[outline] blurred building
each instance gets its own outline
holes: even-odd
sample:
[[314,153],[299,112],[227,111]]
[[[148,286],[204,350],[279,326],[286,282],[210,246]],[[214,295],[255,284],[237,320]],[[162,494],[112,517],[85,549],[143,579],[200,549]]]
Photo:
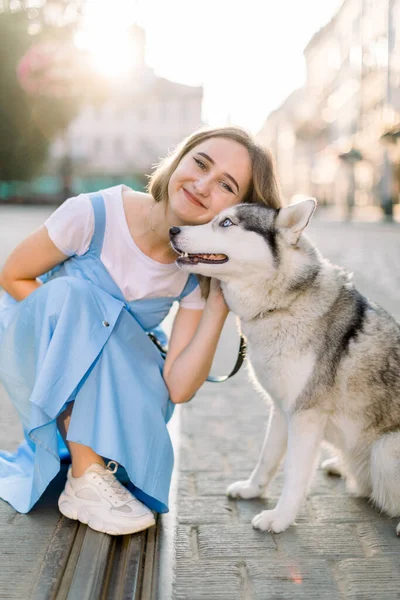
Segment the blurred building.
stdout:
[[87,105],[70,125],[65,135],[54,143],[51,152],[51,158],[55,164],[67,157],[75,173],[82,175],[122,176],[128,174],[143,175],[149,173],[153,165],[174,146],[202,124],[201,115],[203,88],[184,85],[156,76],[151,68],[145,64],[145,35],[143,30],[135,25],[132,29],[132,35],[139,46],[138,57],[130,78],[115,84],[105,102],[98,105]]
[[297,194],[312,194],[322,203],[335,205],[343,213],[366,210],[390,216],[395,205],[400,203],[400,0],[345,0],[330,22],[313,36],[304,52],[307,73],[305,87],[295,92],[276,110],[269,115],[258,139],[271,148],[275,156],[284,194],[287,200]]
[[294,91],[285,101],[280,108],[271,113],[258,137],[262,144],[270,149],[276,161],[283,195],[288,199],[297,191],[306,194],[312,194],[310,185],[313,153],[310,148],[308,125],[303,133],[301,129],[303,124],[308,122],[310,106],[307,101],[305,89],[303,88]]

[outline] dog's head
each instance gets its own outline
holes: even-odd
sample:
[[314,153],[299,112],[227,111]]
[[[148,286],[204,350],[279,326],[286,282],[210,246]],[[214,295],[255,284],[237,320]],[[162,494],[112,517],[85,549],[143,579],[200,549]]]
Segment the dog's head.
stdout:
[[296,248],[302,232],[307,225],[316,207],[316,201],[310,198],[296,204],[277,210],[257,204],[240,204],[223,211],[209,223],[197,226],[172,227],[170,231],[171,245],[179,255],[177,263],[180,268],[195,273],[220,279],[224,281],[245,277],[249,275],[260,274],[265,278],[272,277],[279,265],[281,252],[287,250]]

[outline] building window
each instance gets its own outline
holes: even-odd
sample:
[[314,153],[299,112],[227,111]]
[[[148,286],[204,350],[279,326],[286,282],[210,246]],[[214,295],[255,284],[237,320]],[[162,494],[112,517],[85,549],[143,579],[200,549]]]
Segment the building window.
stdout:
[[180,116],[181,122],[186,122],[188,119],[188,110],[189,106],[188,105],[189,101],[190,100],[186,99],[182,101],[181,105]]
[[146,121],[147,120],[148,112],[147,107],[144,105],[140,105],[137,109],[137,117],[140,122]]
[[[165,122],[167,120],[167,104],[165,101],[161,101],[159,105],[159,117],[161,122]],[[168,115],[169,118],[171,116],[169,115]]]
[[101,138],[94,138],[93,141],[93,155],[96,156],[100,154],[102,149],[102,142]]
[[123,155],[124,151],[124,140],[121,138],[116,138],[114,142],[114,151],[116,155],[121,156]]

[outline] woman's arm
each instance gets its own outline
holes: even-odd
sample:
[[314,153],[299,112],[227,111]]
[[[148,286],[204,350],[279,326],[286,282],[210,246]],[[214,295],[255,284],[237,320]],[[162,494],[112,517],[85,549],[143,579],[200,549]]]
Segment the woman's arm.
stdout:
[[42,284],[36,278],[43,274],[58,264],[65,261],[68,257],[58,249],[49,237],[46,227],[43,226],[33,233],[16,247],[10,255],[5,264],[3,269],[0,273],[0,285],[8,293],[18,301],[22,300]]
[[181,403],[188,401],[205,381],[209,373],[220,335],[225,321],[229,311],[224,301],[218,282],[213,280],[210,293],[203,311],[180,308],[175,319],[163,373],[165,381],[169,391],[172,402]]

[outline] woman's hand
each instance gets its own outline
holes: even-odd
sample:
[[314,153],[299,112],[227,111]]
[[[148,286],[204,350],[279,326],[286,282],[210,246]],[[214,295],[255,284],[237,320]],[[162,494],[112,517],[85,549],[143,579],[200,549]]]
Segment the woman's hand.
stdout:
[[214,310],[220,311],[222,315],[223,314],[228,315],[229,309],[225,301],[219,280],[211,277],[210,284],[210,290],[209,295],[207,301],[207,305],[211,307]]

